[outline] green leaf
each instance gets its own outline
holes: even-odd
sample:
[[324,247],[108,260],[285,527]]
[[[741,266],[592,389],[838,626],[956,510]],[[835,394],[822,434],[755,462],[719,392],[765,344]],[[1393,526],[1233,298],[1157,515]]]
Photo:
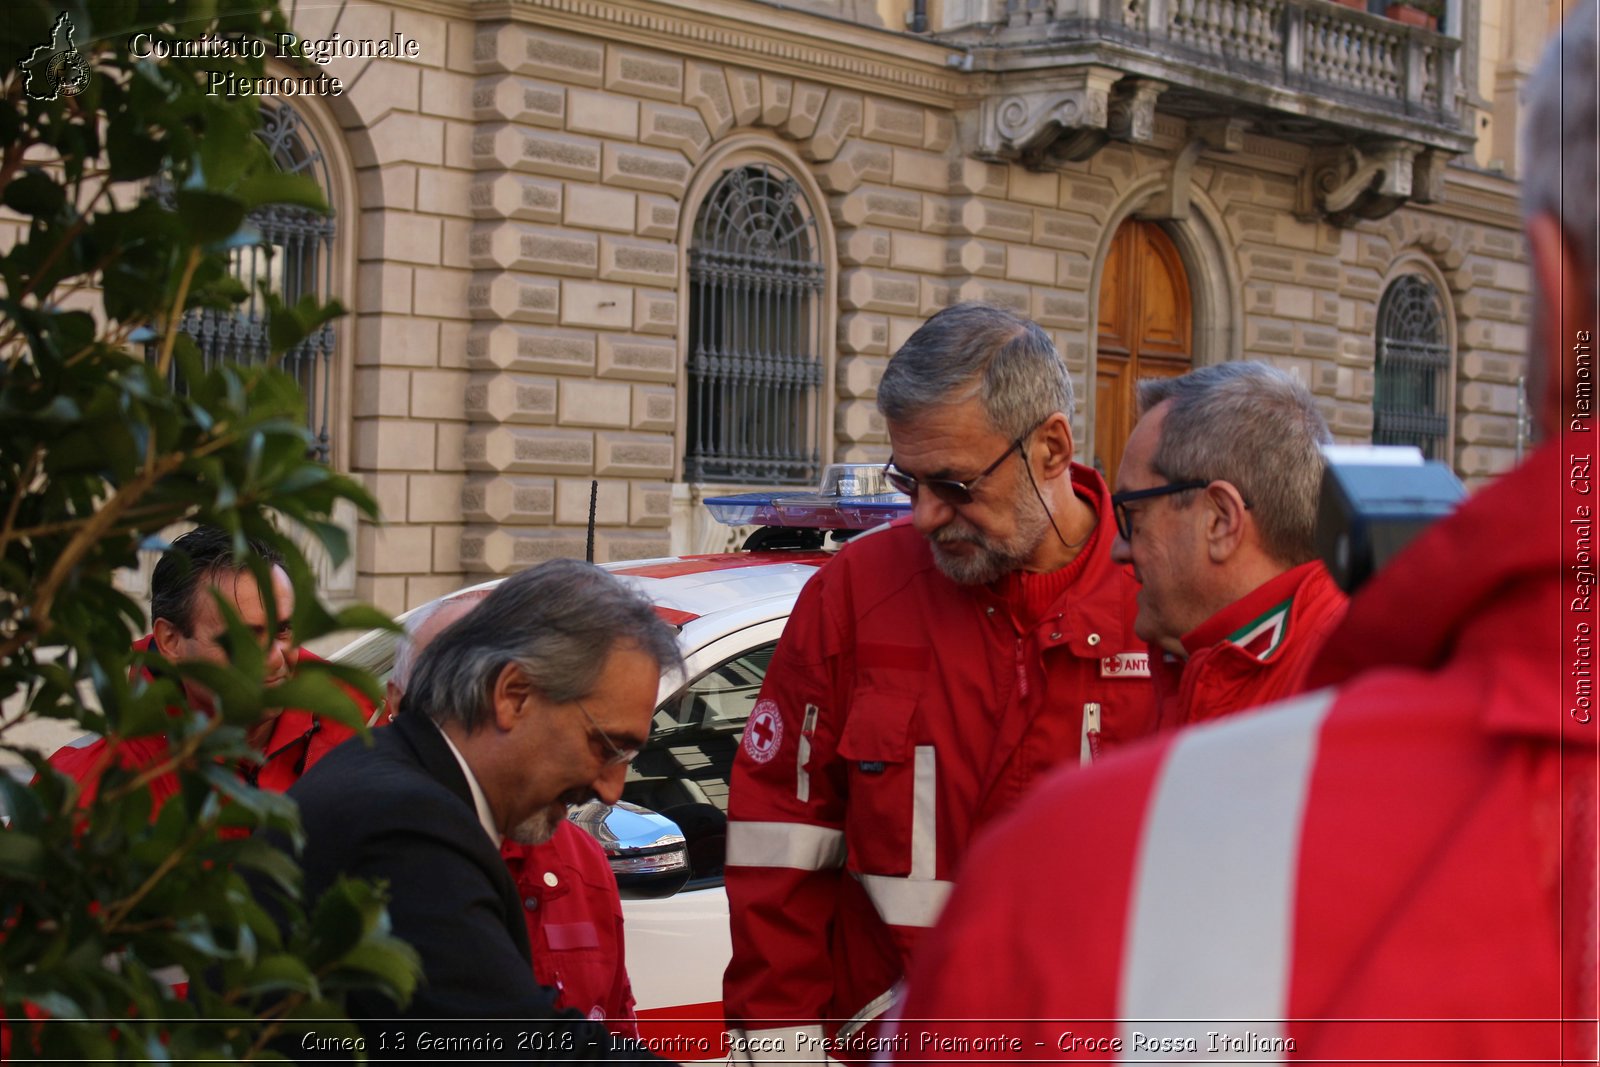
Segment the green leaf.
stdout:
[[255,995],[299,993],[317,996],[317,980],[305,963],[291,955],[279,953],[264,957],[246,974],[242,984],[242,992]]
[[329,209],[320,186],[314,179],[304,175],[291,174],[274,170],[253,175],[242,182],[236,192],[250,210],[266,205],[288,204],[308,209],[325,214]]
[[234,234],[243,224],[246,208],[242,201],[231,195],[203,189],[180,189],[174,194],[177,212],[192,240],[202,244],[220,241]]
[[264,699],[271,706],[306,710],[358,730],[364,725],[365,715],[348,693],[333,679],[321,670],[322,665],[306,663],[293,677],[267,690]]
[[42,843],[38,837],[13,828],[5,832],[0,832],[0,872],[9,877],[19,879],[34,879],[41,874],[46,853]]
[[107,130],[106,146],[110,175],[115,181],[133,181],[148,178],[156,174],[164,159],[166,147],[161,141],[136,127],[136,121],[131,115],[112,123]]
[[53,216],[64,206],[66,197],[64,189],[41,171],[31,169],[10,182],[5,188],[4,204],[20,214],[32,216]]
[[[393,1000],[402,1005],[410,1001],[421,976],[421,961],[415,950],[408,944],[396,937],[379,935],[372,937],[343,955],[340,964],[340,972],[358,972],[362,975],[379,980],[383,989]],[[330,988],[337,986],[331,976],[328,982]]]

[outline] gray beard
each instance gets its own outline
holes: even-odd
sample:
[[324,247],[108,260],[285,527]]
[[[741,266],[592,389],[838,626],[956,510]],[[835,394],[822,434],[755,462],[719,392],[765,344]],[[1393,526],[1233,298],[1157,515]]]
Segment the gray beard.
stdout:
[[511,828],[507,836],[514,842],[524,845],[540,845],[548,842],[552,838],[564,816],[554,816],[550,809],[546,808]]
[[[1015,501],[1016,531],[1007,541],[994,540],[968,526],[959,518],[929,538],[935,563],[940,571],[954,582],[965,585],[987,585],[1022,567],[1036,552],[1049,526],[1049,519],[1040,500],[1032,493],[1031,485],[1020,483]],[[967,543],[977,546],[977,552],[959,557],[945,554],[940,546],[950,543]],[[962,527],[957,528],[954,522],[962,522]]]

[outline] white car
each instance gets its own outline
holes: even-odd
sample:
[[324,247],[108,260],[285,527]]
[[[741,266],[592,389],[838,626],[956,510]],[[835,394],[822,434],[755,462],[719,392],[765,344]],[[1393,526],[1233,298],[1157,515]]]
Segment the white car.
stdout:
[[[662,1020],[648,1035],[709,1042],[709,1053],[717,1052],[722,1028],[721,979],[732,952],[723,871],[729,783],[734,755],[779,638],[801,588],[829,558],[820,529],[858,530],[905,512],[909,501],[893,494],[839,498],[838,489],[858,495],[863,490],[830,468],[822,494],[728,498],[706,502],[725,522],[768,525],[747,543],[795,547],[613,563],[602,566],[647,595],[662,618],[677,628],[685,675],[663,677],[649,742],[629,767],[621,805],[609,811],[597,803],[573,810],[572,820],[599,838],[611,861],[623,898],[627,965],[641,1021]],[[337,661],[361,664],[383,678],[391,668],[396,634],[373,631],[333,655]],[[688,1048],[680,1045],[673,1058],[698,1059]]]

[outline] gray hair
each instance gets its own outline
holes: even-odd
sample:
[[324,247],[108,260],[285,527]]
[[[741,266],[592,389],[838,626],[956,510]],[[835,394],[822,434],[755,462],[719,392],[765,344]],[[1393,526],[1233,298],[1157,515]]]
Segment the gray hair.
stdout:
[[877,408],[888,420],[909,420],[932,407],[960,403],[978,396],[993,427],[1006,438],[1020,438],[1057,411],[1071,419],[1074,412],[1073,388],[1067,367],[1049,336],[1033,321],[1001,308],[979,303],[960,303],[940,311],[926,321],[892,357],[877,390]]
[[609,573],[585,562],[558,558],[505,578],[480,604],[433,639],[418,656],[406,698],[406,708],[428,714],[436,723],[459,722],[470,734],[493,720],[493,685],[508,662],[518,665],[545,699],[564,704],[593,692],[610,652],[629,645],[650,656],[663,672],[681,670],[682,664],[673,629],[658,616],[649,600]]
[[1575,3],[1525,88],[1522,171],[1524,212],[1530,219],[1547,213],[1559,221],[1589,280],[1600,276],[1600,257],[1597,253],[1597,232],[1600,228],[1597,179],[1597,26],[1600,10],[1594,0]]
[[1330,432],[1309,391],[1288,373],[1259,362],[1229,362],[1201,368],[1180,377],[1141,380],[1137,387],[1140,414],[1170,399],[1152,465],[1157,473],[1171,482],[1207,479],[1231,482],[1249,504],[1267,554],[1293,566],[1315,558],[1316,513],[1325,461],[1319,446],[1331,442]]

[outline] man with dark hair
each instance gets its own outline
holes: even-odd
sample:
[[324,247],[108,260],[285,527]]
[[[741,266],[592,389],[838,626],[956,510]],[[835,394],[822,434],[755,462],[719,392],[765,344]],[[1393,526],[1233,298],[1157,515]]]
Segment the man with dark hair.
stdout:
[[[152,633],[135,642],[135,651],[154,651],[170,662],[199,661],[222,664],[229,662],[226,619],[218,598],[232,610],[265,651],[265,685],[275,685],[290,678],[303,658],[316,659],[296,646],[291,623],[295,593],[279,556],[269,546],[247,538],[245,551],[268,566],[271,586],[265,595],[245,556],[238,555],[233,535],[219,528],[200,526],[175,539],[156,564],[151,579]],[[262,763],[241,766],[241,773],[253,784],[279,793],[289,788],[307,768],[354,733],[349,727],[294,709],[274,709],[247,732],[251,744],[263,754]],[[97,792],[100,777],[114,762],[127,769],[157,766],[169,758],[166,737],[157,734],[112,743],[105,738],[89,738],[59,750],[49,759],[52,767],[81,784],[80,804],[89,804]],[[214,712],[214,694],[187,676],[181,682],[190,708],[205,713]],[[179,781],[168,772],[150,780],[153,814],[176,791]],[[370,717],[371,702],[351,689],[346,691]],[[146,668],[135,671],[135,680],[153,678]]]
[[724,982],[726,1017],[752,1059],[809,1059],[870,1054],[872,1033],[921,934],[936,921],[968,843],[981,827],[1010,809],[1043,772],[1150,732],[1154,716],[1145,650],[1134,634],[1136,583],[1110,556],[1114,533],[1105,482],[1091,469],[1074,463],[1072,386],[1066,365],[1039,325],[998,307],[961,303],[930,318],[891,359],[877,393],[892,448],[887,478],[912,499],[912,517],[851,541],[804,589],[789,620],[743,737],[731,784],[726,877],[734,951]]
[[[1332,686],[1256,712],[1178,732],[1082,774],[1055,778],[974,849],[942,923],[919,956],[905,1005],[905,1020],[1005,1018],[1005,1024],[916,1023],[949,1041],[989,1034],[991,1043],[941,1057],[994,1061],[994,1034],[1066,1058],[1517,1063],[1595,1062],[1597,985],[1597,727],[1591,684],[1596,613],[1591,594],[1593,393],[1597,290],[1597,126],[1597,2],[1579,0],[1527,86],[1525,208],[1532,279],[1531,399],[1543,440],[1527,459],[1417,538],[1359,591],[1308,675],[1308,686]],[[1062,889],[1094,908],[1062,907]]]
[[[615,1035],[638,1037],[633,993],[626,969],[622,910],[617,881],[603,850],[593,836],[563,818],[548,841],[534,845],[505,839],[500,852],[517,885],[529,941],[534,975],[541,985],[557,990],[556,1006],[575,1009],[590,1019],[603,1022]],[[468,613],[491,592],[478,588],[427,604],[405,618],[406,633],[397,646],[393,669],[386,685],[390,717],[400,714],[417,656],[448,627]]]
[[1163,729],[1214,718],[1297,693],[1314,654],[1343,615],[1347,601],[1317,557],[1314,532],[1323,466],[1321,447],[1332,439],[1309,391],[1287,373],[1259,362],[1232,362],[1205,367],[1179,377],[1143,380],[1137,385],[1141,416],[1126,444],[1112,501],[1119,533],[1112,556],[1131,565],[1141,584],[1136,632],[1149,643]]
[[302,858],[306,899],[315,900],[341,876],[386,880],[393,933],[414,946],[421,958],[422,980],[405,1011],[376,993],[357,995],[348,1004],[377,1049],[380,1035],[406,1034],[393,1019],[515,1020],[515,1029],[542,1035],[533,1052],[558,1058],[633,1057],[639,1054],[576,1012],[556,1010],[556,991],[535,981],[521,897],[499,849],[504,840],[530,845],[547,842],[565,821],[567,807],[597,797],[609,804],[619,799],[628,764],[647,740],[661,675],[682,668],[674,634],[647,600],[604,571],[576,560],[553,560],[512,576],[421,650],[405,692],[404,709],[389,726],[374,732],[374,745],[346,745],[330,755],[288,793],[299,804],[306,842]]

